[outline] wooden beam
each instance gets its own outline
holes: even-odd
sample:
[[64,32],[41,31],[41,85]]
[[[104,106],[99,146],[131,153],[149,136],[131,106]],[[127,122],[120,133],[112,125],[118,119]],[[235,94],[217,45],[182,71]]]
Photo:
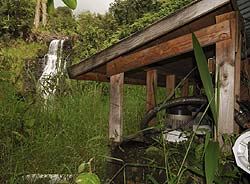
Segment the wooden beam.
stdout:
[[175,89],[176,77],[175,75],[167,75],[166,78],[166,92],[167,96],[170,95],[171,92]]
[[[88,72],[88,73],[81,75],[75,78],[77,80],[85,80],[101,82],[110,82],[110,77],[104,74],[91,72]],[[135,78],[137,79],[133,78],[124,76],[124,82],[125,84],[140,85],[146,85],[146,80]]]
[[92,81],[105,82],[110,82],[110,77],[107,76],[107,75],[99,73],[90,72],[85,74],[75,77],[77,78],[74,79],[79,80],[88,80]]
[[122,141],[123,127],[123,89],[124,73],[122,73],[110,77],[110,105],[109,124],[109,137],[110,141],[117,143],[119,143]]
[[161,20],[147,27],[143,30],[127,38],[91,57],[85,60],[83,60],[79,63],[68,68],[68,71],[70,78],[74,78],[80,75],[88,72],[101,65],[106,63],[111,60],[117,57],[143,45],[163,35],[196,19],[230,2],[230,0],[218,0],[214,1],[208,0],[203,0],[191,4],[184,9],[180,10],[174,14],[164,18]]
[[[148,111],[153,108],[157,105],[156,101],[157,93],[157,70],[150,70],[148,71],[147,72],[147,78],[146,95],[146,110]],[[154,119],[149,122],[149,126],[153,126],[156,125],[156,119]]]
[[[113,75],[119,73],[124,72],[154,63],[172,57],[191,51],[193,49],[192,40],[192,34],[187,34],[177,38],[160,44],[140,51],[126,56],[117,58],[107,64],[107,75]],[[230,29],[230,21],[225,21],[220,23],[219,23],[200,30],[195,32],[198,39],[202,46],[205,46],[213,44],[219,41],[225,40],[231,38]]]
[[236,28],[235,13],[231,12],[216,17],[216,23],[221,22],[226,20],[230,20],[232,33],[232,38],[227,40],[221,41],[216,43],[216,61],[219,66],[220,74],[219,78],[220,82],[220,93],[219,97],[220,99],[218,125],[219,140],[221,145],[223,144],[222,137],[223,133],[231,134],[235,132],[234,114],[235,96],[235,62],[236,44],[235,39],[236,41]]

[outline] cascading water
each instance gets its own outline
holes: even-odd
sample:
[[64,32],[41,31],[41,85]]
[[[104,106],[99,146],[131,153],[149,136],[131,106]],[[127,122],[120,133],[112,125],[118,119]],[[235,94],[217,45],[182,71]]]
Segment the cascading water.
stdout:
[[39,89],[41,93],[43,98],[47,100],[49,97],[54,95],[57,89],[57,87],[59,83],[59,81],[63,74],[66,69],[66,63],[62,58],[62,53],[64,40],[52,40],[50,44],[48,52],[45,56],[45,67],[41,76],[39,79],[38,83],[39,85]]

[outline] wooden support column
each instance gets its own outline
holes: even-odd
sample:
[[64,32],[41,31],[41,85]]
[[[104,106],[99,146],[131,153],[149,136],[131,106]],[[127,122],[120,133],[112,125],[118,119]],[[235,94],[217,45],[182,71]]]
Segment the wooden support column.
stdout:
[[181,96],[184,97],[188,96],[189,94],[189,82],[187,78],[184,82],[182,87],[181,88]]
[[231,134],[235,132],[236,128],[234,121],[235,94],[235,69],[236,37],[236,16],[235,12],[230,12],[216,17],[216,23],[222,22],[226,20],[230,20],[231,28],[231,38],[227,40],[216,42],[216,62],[219,66],[220,74],[219,78],[220,82],[220,93],[219,98],[220,98],[218,126],[219,141],[222,146],[222,139],[221,135],[225,133],[227,134]]
[[216,61],[215,58],[209,58],[208,61],[208,66],[209,72],[210,74],[214,74],[215,72],[216,65]]
[[241,51],[242,43],[241,45],[242,41],[242,36],[240,33],[239,37],[239,41],[236,55],[235,72],[235,109],[239,110],[239,103],[238,105],[237,101],[240,101],[240,86],[241,64]]
[[[157,105],[156,99],[157,93],[157,70],[153,69],[155,70],[149,70],[147,71],[146,92],[146,110],[148,111]],[[152,126],[156,125],[156,119],[154,119],[149,122],[149,126]]]
[[166,78],[166,92],[167,96],[171,94],[170,93],[175,89],[176,76],[174,75],[167,75]]
[[123,127],[123,91],[124,77],[124,73],[119,73],[121,74],[114,75],[110,77],[110,105],[109,124],[109,137],[110,141],[118,143],[122,141]]

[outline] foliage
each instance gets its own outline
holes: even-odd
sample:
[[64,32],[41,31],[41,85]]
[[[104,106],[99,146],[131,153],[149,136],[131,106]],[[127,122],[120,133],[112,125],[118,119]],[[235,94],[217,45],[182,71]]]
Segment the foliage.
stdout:
[[155,12],[159,11],[161,3],[160,1],[152,0],[135,0],[137,1],[131,0],[125,0],[127,1],[119,0],[115,0],[111,5],[109,10],[116,20],[118,24],[118,25],[131,24],[135,22],[138,19],[142,17],[143,17],[144,13]]
[[[201,46],[194,33],[192,33],[192,38],[194,50],[195,57],[199,72],[207,98],[210,103],[209,103],[213,116],[215,124],[215,128],[217,128],[218,114],[217,107],[215,101],[215,94],[211,76],[210,75],[205,54],[203,51]],[[214,135],[215,139],[215,141],[206,141],[208,142],[205,148],[205,171],[206,181],[208,184],[212,184],[214,180],[215,176],[215,174],[218,168],[219,152],[219,144],[217,140],[217,135]]]
[[[79,184],[99,184],[101,183],[99,178],[96,174],[92,173],[91,163],[93,159],[92,157],[87,164],[86,162],[85,164],[85,162],[81,164],[78,168],[78,172],[79,174],[75,180],[76,183]],[[86,168],[86,166],[90,167],[87,169],[90,171],[86,172],[85,173]]]
[[50,34],[52,33],[56,34],[61,33],[59,34],[64,35],[70,37],[74,37],[76,34],[77,22],[76,22],[72,12],[72,10],[67,7],[57,7],[54,12],[49,15],[49,19],[46,28],[49,32]]
[[71,9],[75,9],[77,5],[77,0],[61,0]]
[[28,63],[33,63],[37,57],[39,52],[42,52],[47,48],[42,45],[38,43],[32,43],[28,44],[26,43],[22,40],[18,39],[19,40],[9,42],[8,44],[9,46],[4,47],[0,49],[0,64],[1,68],[0,69],[1,73],[0,74],[0,79],[7,81],[12,84],[14,85],[17,90],[17,91],[22,92],[23,82],[24,82],[23,78],[24,74],[28,74],[29,71],[25,69],[26,65],[30,64]]
[[103,49],[109,46],[118,40],[117,38],[113,36],[113,34],[116,30],[117,26],[117,24],[112,16],[108,13],[104,15],[89,13],[91,12],[84,12],[80,14],[79,14],[77,18],[77,31],[78,39],[76,43],[75,44],[75,54],[77,60],[83,59],[90,56]]
[[207,63],[207,60],[205,55],[194,33],[193,32],[192,36],[194,51],[196,61],[200,75],[209,103],[211,100],[211,104],[210,105],[213,116],[215,123],[216,127],[217,125],[217,121],[218,117],[217,108],[215,101],[215,96],[214,87],[212,81],[212,79],[210,75]]
[[[17,38],[17,37],[26,39],[29,35],[32,26],[34,13],[34,7],[35,5],[34,0],[4,0],[0,1],[0,37],[5,37],[5,39],[9,37],[12,38]],[[9,39],[5,41],[8,43]]]
[[[120,25],[116,17],[116,19],[121,28],[117,30],[117,34],[119,39],[121,39],[128,36],[133,33],[142,29],[154,22],[159,20],[162,18],[172,14],[173,13],[184,6],[193,1],[191,0],[170,0],[166,1],[160,1],[154,2],[156,1],[151,1],[151,3],[149,3],[149,11],[141,12],[140,16],[137,16],[137,18],[134,18],[133,21],[126,21],[122,19],[123,24]],[[120,8],[122,9],[122,7],[119,3],[116,5],[116,0],[113,5],[114,6],[121,6]],[[112,11],[115,17],[114,13],[112,9],[112,4],[110,10],[112,14]],[[128,1],[123,1],[121,2],[125,3]],[[157,6],[157,8],[154,7]]]
[[[67,7],[68,8],[72,10],[74,10],[77,6],[77,0],[62,0]],[[47,12],[50,14],[54,12],[54,0],[47,0]]]
[[[0,183],[8,182],[21,183],[21,175],[28,173],[77,173],[77,167],[82,161],[94,157],[96,161],[96,169],[92,170],[99,175],[103,184],[105,169],[105,161],[101,156],[108,154],[107,128],[109,105],[109,85],[92,82],[78,82],[67,80],[65,84],[69,90],[56,96],[53,102],[45,107],[42,100],[34,94],[23,93],[22,86],[23,81],[21,75],[24,70],[25,62],[34,60],[40,51],[47,49],[44,43],[31,43],[25,42],[31,31],[34,12],[34,1],[22,0],[17,1],[11,0],[0,2],[0,82],[0,164]],[[82,12],[76,18],[68,7],[59,7],[49,16],[48,27],[38,30],[53,35],[69,36],[74,42],[74,61],[78,62],[115,43],[127,36],[170,14],[191,2],[193,0],[169,0],[165,1],[147,0],[127,1],[115,0],[107,14],[103,15],[87,12]],[[234,164],[231,153],[224,154],[218,159],[219,150],[217,142],[210,141],[210,135],[203,141],[195,139],[190,146],[184,143],[179,145],[167,144],[163,147],[162,140],[158,142],[158,154],[165,154],[161,158],[166,161],[165,170],[169,181],[184,183],[188,181],[200,184],[206,177],[208,181],[221,182],[242,181],[242,174]],[[124,106],[124,131],[126,135],[136,132],[140,128],[134,122],[139,122],[145,110],[145,87],[125,86]],[[90,173],[80,175],[78,179],[86,177],[100,183],[95,175]],[[153,177],[148,175],[148,179],[156,183]],[[154,166],[158,164],[155,160],[151,160]],[[75,5],[69,4],[72,9]],[[213,152],[215,157],[210,158]],[[11,38],[19,38],[14,40]]]

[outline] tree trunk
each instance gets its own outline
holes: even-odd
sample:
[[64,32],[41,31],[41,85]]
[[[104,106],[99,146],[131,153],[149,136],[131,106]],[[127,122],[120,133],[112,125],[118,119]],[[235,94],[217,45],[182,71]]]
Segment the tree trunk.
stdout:
[[43,26],[46,26],[47,22],[47,0],[42,0],[42,22]]
[[39,26],[40,18],[40,12],[41,0],[37,0],[36,3],[35,16],[34,20],[34,24],[35,30],[37,30]]

